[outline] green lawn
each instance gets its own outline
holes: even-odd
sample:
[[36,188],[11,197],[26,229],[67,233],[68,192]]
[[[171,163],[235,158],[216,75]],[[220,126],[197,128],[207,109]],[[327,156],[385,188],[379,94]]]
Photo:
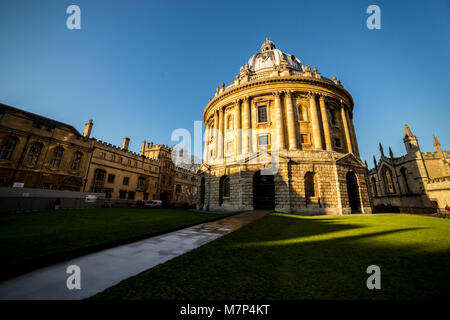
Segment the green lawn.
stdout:
[[135,240],[190,225],[196,224],[226,216],[222,214],[208,213],[198,213],[185,210],[169,209],[115,209],[96,209],[68,210],[15,214],[6,214],[0,215],[0,249],[1,253],[0,268],[0,278],[4,278],[47,264],[89,252]]
[[[422,216],[400,215],[349,216],[341,217],[303,217],[281,214],[271,214],[228,235],[122,282],[96,295],[93,299],[438,299],[450,299],[450,220]],[[366,270],[369,265],[378,265],[381,269],[381,290],[368,290],[366,286],[367,275]]]

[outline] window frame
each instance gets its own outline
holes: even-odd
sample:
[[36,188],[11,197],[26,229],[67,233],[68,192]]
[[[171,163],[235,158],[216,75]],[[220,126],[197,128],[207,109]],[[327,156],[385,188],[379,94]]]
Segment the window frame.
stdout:
[[[4,137],[1,144],[0,145],[0,160],[3,160],[10,161],[18,144],[19,144],[20,140],[16,137],[12,135],[7,135],[9,136]],[[12,141],[14,143],[11,145]]]
[[[41,142],[37,141],[33,141],[33,142],[30,147],[25,163],[28,165],[34,166],[38,164],[43,148],[44,145]],[[37,150],[39,151],[34,150],[35,145],[41,147]]]
[[[257,119],[257,123],[261,124],[266,123],[270,122],[269,121],[268,105],[266,104],[259,104],[261,105],[256,105],[257,112],[256,113]],[[260,119],[261,114],[264,114],[265,118],[265,121],[261,121],[261,117]],[[260,113],[260,110],[265,110],[264,113]]]
[[54,169],[59,169],[61,166],[62,160],[64,156],[65,149],[63,147],[59,146],[52,148],[52,154],[50,159],[49,166]]

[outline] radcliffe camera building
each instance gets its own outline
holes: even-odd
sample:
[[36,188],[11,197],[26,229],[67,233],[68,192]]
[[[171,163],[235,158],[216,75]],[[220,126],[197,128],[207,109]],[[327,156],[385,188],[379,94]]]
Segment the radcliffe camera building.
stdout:
[[198,207],[207,210],[242,210],[264,208],[285,212],[308,214],[348,214],[353,212],[370,213],[372,206],[368,188],[367,168],[360,160],[356,135],[353,123],[354,103],[352,97],[336,77],[329,79],[321,75],[316,68],[305,65],[295,56],[278,50],[273,42],[266,38],[259,52],[253,55],[228,86],[218,87],[213,98],[208,103],[203,113],[203,119],[206,129],[204,162],[199,169]]
[[11,186],[18,183],[28,188],[80,191],[104,193],[106,204],[133,206],[139,201],[158,199],[168,203],[193,205],[196,201],[197,180],[194,172],[175,165],[172,160],[172,149],[165,145],[143,141],[140,154],[129,150],[130,139],[126,136],[121,147],[92,138],[91,133],[94,124],[92,120],[86,123],[83,134],[79,133],[73,126],[0,103],[0,186]]

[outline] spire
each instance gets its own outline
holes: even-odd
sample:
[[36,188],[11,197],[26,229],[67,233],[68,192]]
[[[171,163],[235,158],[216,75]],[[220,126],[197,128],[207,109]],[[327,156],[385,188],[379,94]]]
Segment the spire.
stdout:
[[405,124],[405,138],[408,137],[414,137],[414,136],[411,131],[407,124]]
[[364,161],[366,168],[368,168],[368,165],[366,160]]
[[394,156],[391,148],[389,145],[389,152],[390,158],[394,158]]
[[379,146],[380,152],[382,157],[384,157],[384,152],[383,147],[380,141]]
[[405,145],[406,150],[408,154],[411,153],[419,152],[420,150],[417,138],[413,134],[407,124],[405,124],[405,135],[403,141]]
[[437,137],[433,135],[433,144],[435,148],[435,149],[437,152],[441,152],[442,151],[441,147],[440,142],[439,142]]
[[377,168],[377,163],[375,155],[373,155],[373,157],[374,167]]

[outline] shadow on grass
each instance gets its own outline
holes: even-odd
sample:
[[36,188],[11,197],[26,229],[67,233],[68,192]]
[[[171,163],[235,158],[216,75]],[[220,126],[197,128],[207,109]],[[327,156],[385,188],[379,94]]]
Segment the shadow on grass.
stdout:
[[[294,218],[272,215],[263,218],[233,233],[127,280],[95,296],[95,299],[314,299],[449,299],[450,258],[446,233],[422,226],[403,227],[401,219],[396,227],[388,219],[389,230],[378,230],[389,217],[361,222],[360,218],[351,223],[352,219],[345,220]],[[366,286],[367,275],[366,270],[369,265],[378,265],[381,269],[381,290],[368,290]],[[287,244],[246,246],[245,244],[286,241],[290,239],[314,239],[314,241],[300,241]],[[425,240],[422,246],[416,246],[417,238]]]

